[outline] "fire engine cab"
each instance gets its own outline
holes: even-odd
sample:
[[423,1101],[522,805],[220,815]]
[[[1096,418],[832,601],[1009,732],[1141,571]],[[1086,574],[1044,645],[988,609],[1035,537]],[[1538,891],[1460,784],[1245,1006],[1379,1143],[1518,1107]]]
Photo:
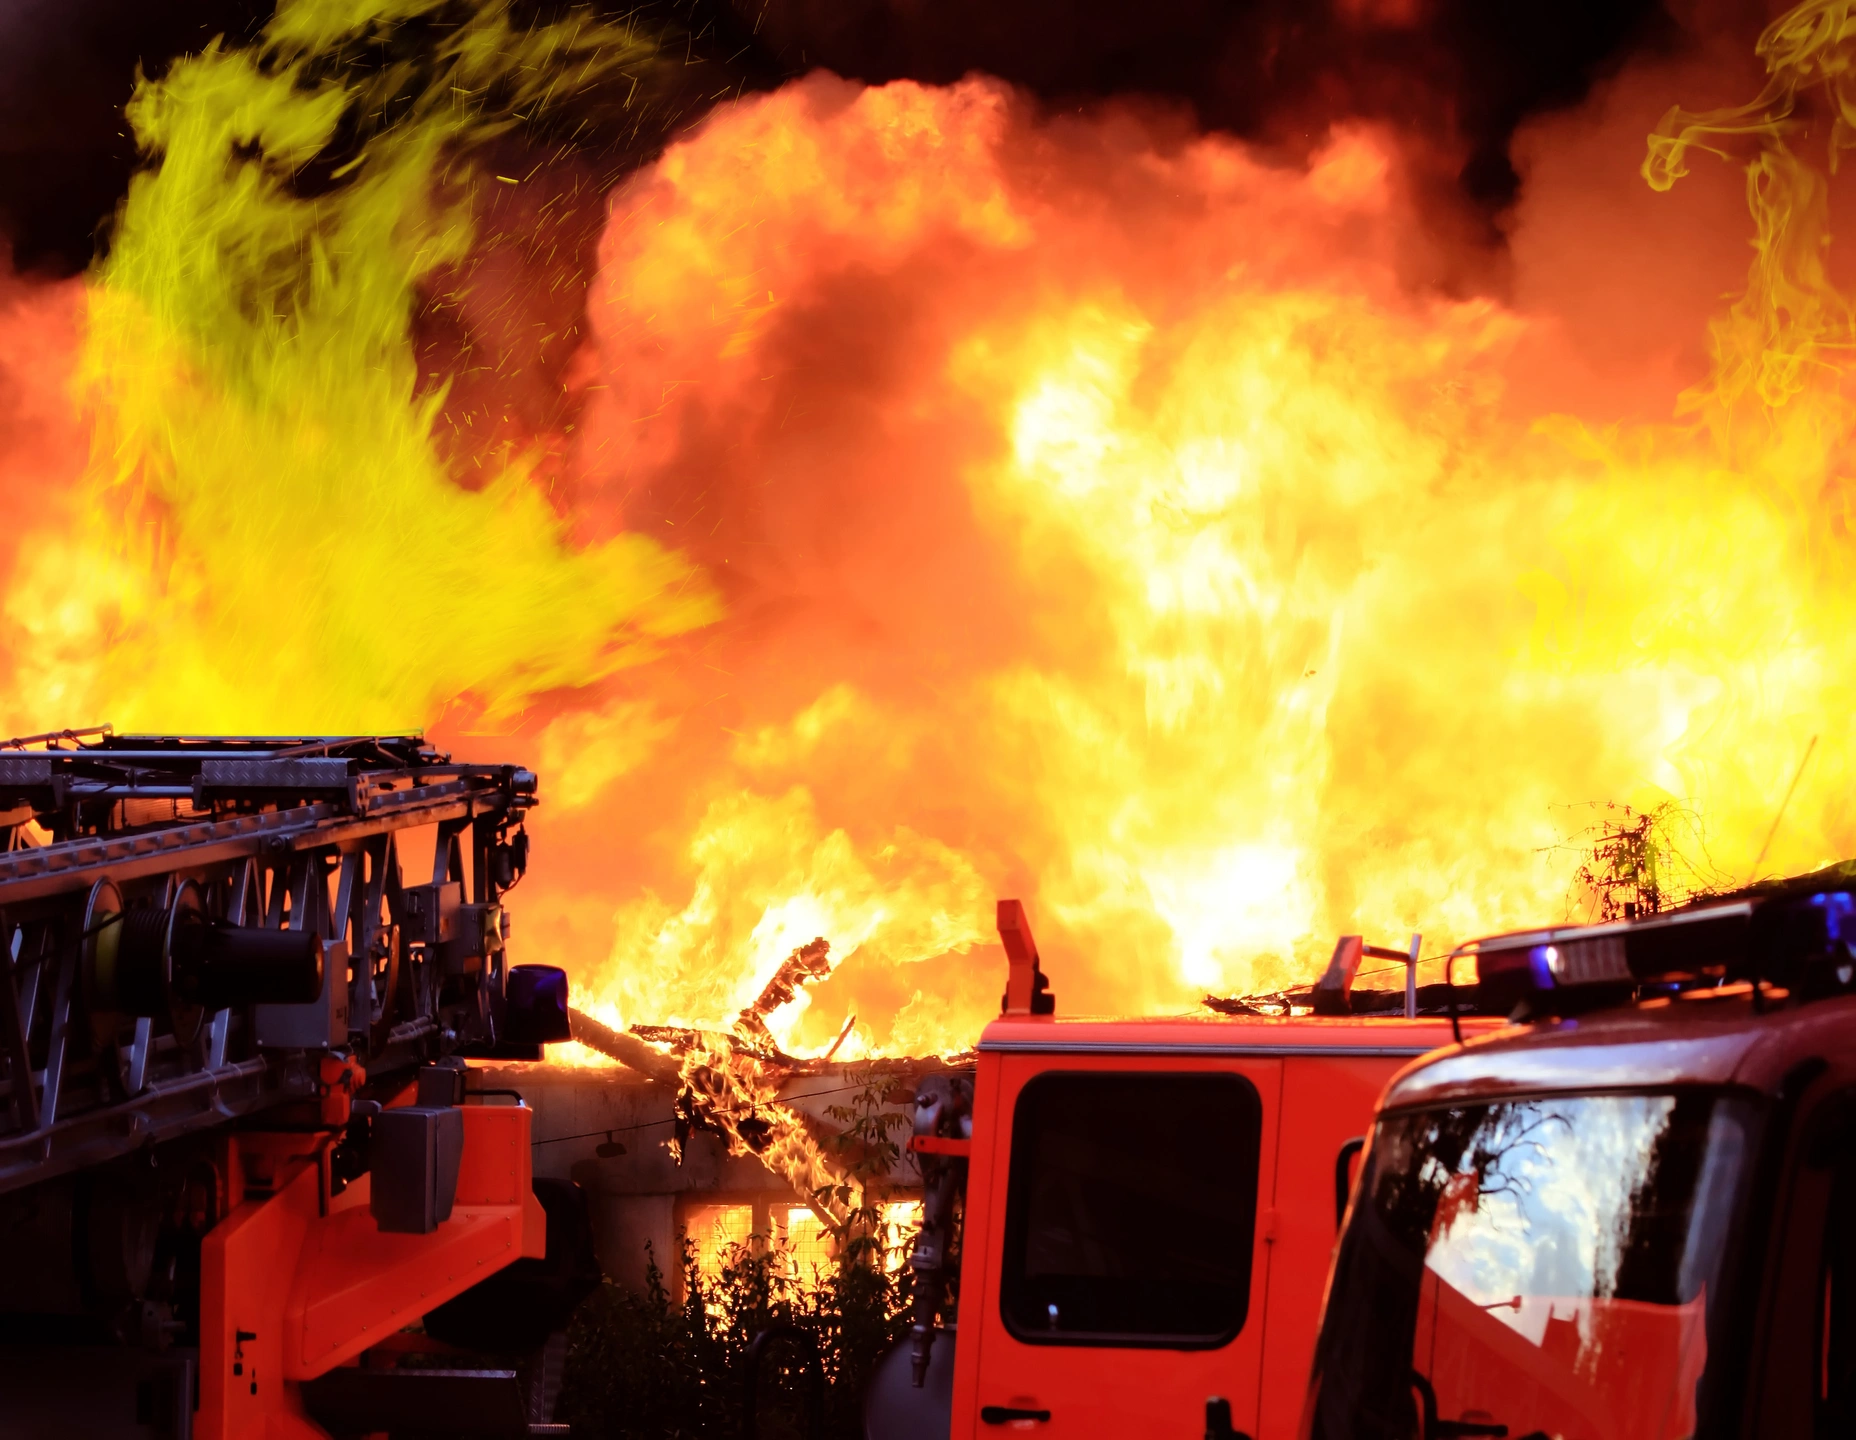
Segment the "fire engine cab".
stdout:
[[[1322,1292],[1350,1179],[1377,1096],[1399,1068],[1453,1038],[1445,986],[1416,985],[1416,955],[1342,939],[1324,980],[1279,1011],[1113,1020],[1057,1016],[1020,906],[1000,902],[1000,929],[1012,966],[1002,1016],[983,1031],[972,1082],[932,1076],[918,1090],[914,1144],[925,1182],[924,1228],[914,1254],[918,1308],[912,1341],[890,1356],[867,1391],[866,1432],[875,1440],[1033,1433],[1051,1438],[1203,1435],[1211,1399],[1228,1403],[1232,1433],[1286,1440],[1294,1433],[1306,1390]],[[1406,989],[1372,992],[1352,988],[1361,959],[1379,955],[1405,961]],[[936,1330],[933,1311],[954,1263],[954,1207],[964,1170],[956,1324]],[[1459,1019],[1462,1031],[1487,1030],[1495,1022]]]
[[1856,1433],[1856,1040],[1856,865],[1849,865],[1632,922],[1501,935],[1472,945],[1485,1004],[1512,1007],[1517,1026],[1443,1051],[1408,1068],[1389,1088],[1379,1108],[1330,1283],[1302,1433],[1311,1440],[1409,1440],[1477,1436],[1575,1440],[1841,1436]]

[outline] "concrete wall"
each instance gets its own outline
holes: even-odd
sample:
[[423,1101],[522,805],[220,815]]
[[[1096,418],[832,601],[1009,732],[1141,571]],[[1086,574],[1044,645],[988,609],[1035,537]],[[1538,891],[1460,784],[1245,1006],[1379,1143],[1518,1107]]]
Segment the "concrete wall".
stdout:
[[[790,1187],[753,1157],[731,1158],[721,1137],[705,1134],[690,1135],[680,1167],[664,1145],[674,1134],[675,1089],[623,1067],[583,1068],[542,1064],[501,1066],[481,1072],[472,1087],[507,1087],[520,1091],[534,1111],[534,1175],[574,1180],[586,1192],[602,1269],[618,1283],[639,1290],[646,1284],[647,1243],[668,1283],[674,1275],[680,1235],[692,1206],[716,1203],[754,1204],[758,1227],[770,1207],[804,1202]],[[825,1114],[829,1106],[848,1104],[863,1086],[847,1066],[833,1066],[820,1073],[791,1078],[779,1091],[782,1101],[821,1120],[833,1132],[843,1125]],[[936,1062],[906,1065],[892,1080],[890,1109],[907,1112],[902,1098],[922,1070],[943,1068]],[[906,1154],[888,1181],[901,1192],[919,1188],[919,1172]],[[595,1152],[608,1141],[624,1146],[624,1154],[602,1157]],[[891,1132],[897,1143],[906,1145],[907,1126]]]

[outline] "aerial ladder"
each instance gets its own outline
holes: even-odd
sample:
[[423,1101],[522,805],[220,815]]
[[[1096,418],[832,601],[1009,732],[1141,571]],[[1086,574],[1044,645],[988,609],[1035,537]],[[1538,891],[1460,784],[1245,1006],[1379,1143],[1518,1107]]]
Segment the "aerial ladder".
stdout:
[[531,1184],[529,1109],[515,1093],[478,1090],[468,1058],[533,1059],[569,1034],[566,975],[555,967],[509,963],[507,896],[528,866],[527,815],[538,802],[536,775],[519,765],[457,764],[415,735],[223,737],[115,734],[106,727],[0,743],[0,1396],[0,1437],[83,1434],[216,1440],[351,1433],[551,1434],[566,1314],[596,1279],[573,1194]]

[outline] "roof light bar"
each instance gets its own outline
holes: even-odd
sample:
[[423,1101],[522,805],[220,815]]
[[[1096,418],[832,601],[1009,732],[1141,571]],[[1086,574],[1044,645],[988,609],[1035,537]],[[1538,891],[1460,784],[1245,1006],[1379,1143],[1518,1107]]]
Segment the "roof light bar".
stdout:
[[[1493,937],[1466,946],[1460,953],[1476,956],[1481,1008],[1530,1014],[1615,1003],[1641,987],[1674,987],[1750,977],[1770,945],[1759,942],[1777,938],[1773,926],[1756,924],[1757,901],[1741,900],[1636,920],[1596,926],[1554,928]],[[1825,938],[1822,925],[1815,935],[1796,933],[1797,950],[1819,949],[1810,941]],[[1796,924],[1776,928],[1798,932]]]

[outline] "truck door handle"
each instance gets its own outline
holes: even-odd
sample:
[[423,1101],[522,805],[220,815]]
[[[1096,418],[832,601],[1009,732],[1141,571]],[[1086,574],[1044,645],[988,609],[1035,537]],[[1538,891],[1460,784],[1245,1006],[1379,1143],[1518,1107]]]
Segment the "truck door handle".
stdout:
[[1035,1409],[1000,1406],[984,1406],[979,1413],[982,1423],[989,1425],[1001,1425],[1020,1420],[1043,1423],[1050,1421],[1051,1413],[1048,1409]]

